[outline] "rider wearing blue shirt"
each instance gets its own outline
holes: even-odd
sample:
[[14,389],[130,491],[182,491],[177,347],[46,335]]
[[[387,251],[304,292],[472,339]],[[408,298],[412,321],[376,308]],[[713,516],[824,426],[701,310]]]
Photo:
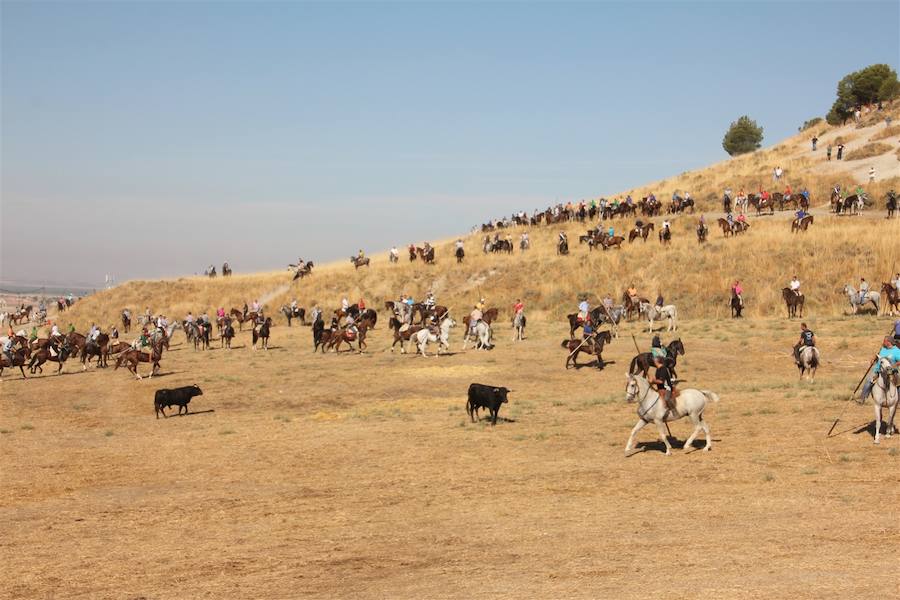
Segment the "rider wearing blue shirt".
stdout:
[[900,349],[894,344],[894,340],[889,336],[886,336],[883,341],[883,344],[877,355],[873,375],[864,385],[861,396],[861,400],[865,400],[870,393],[877,376],[880,372],[881,368],[881,358],[887,358],[890,362],[891,366],[894,367],[900,364]]

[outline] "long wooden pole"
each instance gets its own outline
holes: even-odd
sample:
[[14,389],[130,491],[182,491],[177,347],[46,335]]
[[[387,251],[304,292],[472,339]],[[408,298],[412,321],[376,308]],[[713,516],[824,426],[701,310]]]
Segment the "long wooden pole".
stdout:
[[849,397],[844,407],[838,417],[834,421],[831,427],[826,434],[826,438],[830,436],[834,429],[853,399],[860,386],[861,386],[878,357],[876,356],[867,368],[861,379]]

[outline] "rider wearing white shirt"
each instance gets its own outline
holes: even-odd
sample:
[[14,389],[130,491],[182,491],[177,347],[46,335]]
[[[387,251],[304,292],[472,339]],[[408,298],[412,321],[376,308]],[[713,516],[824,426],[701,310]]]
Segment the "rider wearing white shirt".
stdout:
[[800,282],[796,275],[792,279],[790,283],[790,289],[798,296],[802,295],[800,291]]

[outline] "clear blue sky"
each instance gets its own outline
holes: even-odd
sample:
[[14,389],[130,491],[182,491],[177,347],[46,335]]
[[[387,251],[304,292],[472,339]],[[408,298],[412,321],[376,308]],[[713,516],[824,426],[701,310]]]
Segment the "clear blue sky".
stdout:
[[900,2],[706,2],[538,4],[334,3],[2,3],[2,279],[35,282],[101,282],[106,272],[120,279],[191,273],[228,259],[237,271],[279,268],[299,255],[320,261],[463,232],[476,223],[510,211],[613,192],[722,159],[721,139],[729,123],[746,112],[764,127],[767,143],[791,134],[808,117],[825,114],[842,75],[875,62],[900,62]]

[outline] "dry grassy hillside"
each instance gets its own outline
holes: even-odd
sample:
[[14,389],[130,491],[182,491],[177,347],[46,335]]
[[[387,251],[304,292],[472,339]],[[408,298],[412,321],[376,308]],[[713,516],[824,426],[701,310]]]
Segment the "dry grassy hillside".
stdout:
[[[835,315],[844,310],[841,286],[862,276],[876,283],[900,269],[900,220],[884,221],[883,196],[890,187],[900,187],[899,165],[894,158],[900,132],[872,116],[861,124],[834,128],[821,124],[775,146],[629,191],[636,197],[652,192],[667,199],[673,190],[690,190],[711,222],[711,243],[699,248],[693,232],[697,215],[674,218],[675,238],[671,249],[662,250],[654,236],[647,244],[626,245],[621,251],[591,252],[575,242],[586,226],[578,224],[532,230],[533,251],[507,256],[484,256],[480,249],[480,234],[466,237],[468,257],[463,265],[456,265],[450,240],[437,244],[437,265],[428,266],[402,258],[399,265],[389,265],[385,252],[372,257],[371,267],[355,271],[349,263],[342,262],[318,267],[311,278],[292,283],[289,272],[264,273],[213,280],[202,278],[127,283],[83,300],[67,317],[81,329],[96,321],[105,326],[116,321],[123,306],[141,313],[145,306],[173,317],[223,306],[230,309],[257,298],[271,310],[295,298],[305,307],[317,302],[325,309],[336,306],[344,294],[354,302],[361,297],[376,307],[404,292],[420,299],[429,288],[434,290],[440,302],[462,312],[481,296],[504,309],[521,297],[533,313],[547,313],[555,319],[572,310],[580,294],[587,293],[595,300],[610,292],[617,300],[632,281],[645,295],[654,296],[659,291],[687,317],[721,317],[727,315],[727,290],[734,277],[745,281],[749,316],[782,315],[780,290],[794,272],[800,276],[808,295],[808,310],[819,315]],[[834,182],[846,186],[860,182],[856,173],[868,170],[870,160],[825,162],[825,146],[841,139],[849,153],[875,141],[892,149],[887,155],[895,164],[893,171],[881,168],[881,180],[865,187],[878,205],[867,217],[838,218],[818,210],[814,227],[804,236],[791,235],[786,214],[752,218],[750,234],[725,240],[715,226],[721,192],[728,185],[734,190],[783,189],[784,184],[811,189],[814,205],[823,205]],[[574,249],[569,257],[556,257],[554,239],[560,228],[567,231]],[[770,172],[776,164],[785,170],[784,180],[774,189]],[[818,153],[810,152],[808,141],[815,132],[820,139]],[[633,224],[633,220],[612,222],[618,234]],[[515,240],[522,229],[511,230]]]

